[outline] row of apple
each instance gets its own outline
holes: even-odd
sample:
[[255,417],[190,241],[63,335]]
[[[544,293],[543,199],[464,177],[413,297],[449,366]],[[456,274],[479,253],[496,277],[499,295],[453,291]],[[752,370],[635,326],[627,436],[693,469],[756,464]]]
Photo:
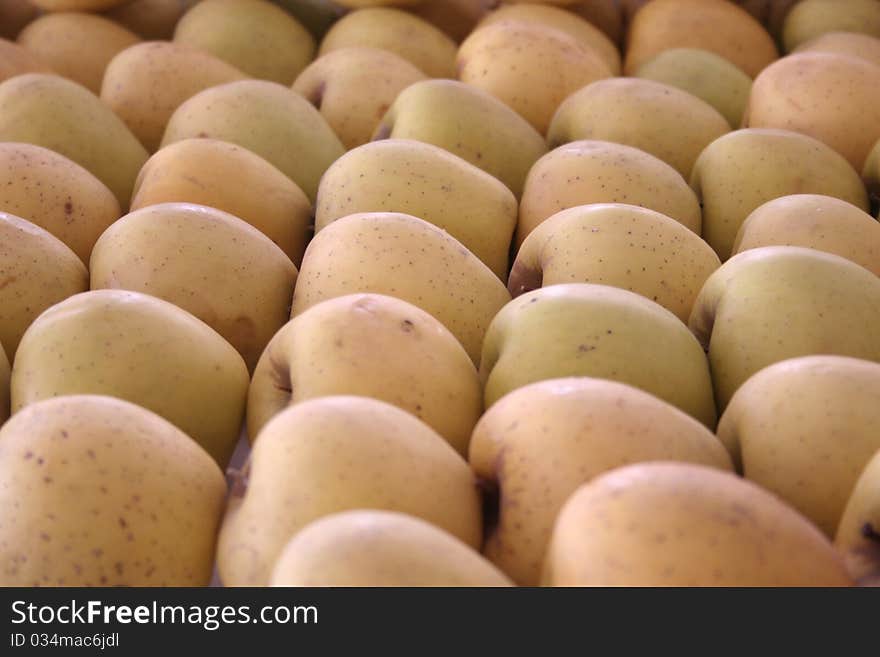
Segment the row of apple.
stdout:
[[[119,289],[80,293],[50,308],[28,329],[16,355],[12,386],[16,413],[0,430],[3,584],[205,585],[216,555],[223,582],[230,585],[422,584],[594,584],[837,585],[877,578],[879,364],[835,355],[787,359],[792,353],[833,350],[852,353],[876,341],[877,277],[841,258],[795,247],[765,247],[733,260],[722,334],[712,336],[713,373],[736,369],[778,359],[739,386],[713,435],[715,415],[707,357],[681,322],[653,302],[617,288],[588,284],[556,285],[530,293],[505,306],[490,328],[479,373],[457,340],[433,316],[402,300],[377,294],[344,295],[317,304],[287,323],[266,349],[249,386],[245,363],[227,342],[184,310],[155,297]],[[227,460],[246,404],[253,452],[228,501],[220,464]],[[861,288],[870,285],[869,304],[861,305]],[[734,467],[759,486],[732,475]]]

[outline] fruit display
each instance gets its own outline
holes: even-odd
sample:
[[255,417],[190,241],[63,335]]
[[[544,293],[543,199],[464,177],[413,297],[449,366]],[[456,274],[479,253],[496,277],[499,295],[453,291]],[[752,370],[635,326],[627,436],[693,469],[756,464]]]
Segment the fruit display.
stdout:
[[270,587],[547,587],[880,587],[880,0],[0,0],[0,586]]

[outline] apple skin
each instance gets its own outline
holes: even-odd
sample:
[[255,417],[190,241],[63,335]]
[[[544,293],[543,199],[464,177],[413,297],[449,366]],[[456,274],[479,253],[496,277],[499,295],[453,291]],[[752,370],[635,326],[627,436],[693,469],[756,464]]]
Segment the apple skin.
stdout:
[[269,586],[372,587],[496,587],[513,585],[507,577],[470,547],[443,530],[414,516],[396,512],[373,510],[356,510],[329,515],[315,521],[296,534],[285,547],[273,569]]
[[729,61],[710,51],[694,48],[674,48],[662,52],[644,63],[633,73],[636,77],[652,80],[681,89],[701,99],[711,105],[722,114],[732,129],[740,127],[752,85],[751,78]]
[[336,219],[359,212],[396,211],[416,216],[445,230],[466,247],[503,280],[507,278],[510,243],[517,219],[517,200],[507,187],[497,179],[479,168],[439,147],[415,140],[387,139],[368,144],[350,151],[333,163],[322,178],[316,206],[315,227],[317,233]]
[[715,140],[699,155],[689,182],[702,203],[702,235],[723,261],[730,257],[737,233],[748,215],[765,202],[783,196],[806,193],[832,196],[848,202],[863,210],[868,210],[867,193],[859,175],[845,159],[825,144],[808,136],[786,130],[750,128],[734,131]]
[[615,381],[581,377],[545,380],[516,389],[495,403],[481,418],[472,437],[469,462],[485,488],[497,492],[499,515],[486,538],[483,553],[520,585],[533,586],[539,583],[544,554],[557,514],[569,496],[584,483],[606,471],[629,463],[658,460],[680,460],[732,471],[731,461],[723,446],[705,426],[678,409],[645,392]]
[[91,260],[91,289],[127,289],[153,295],[175,304],[204,321],[234,346],[252,370],[269,340],[286,321],[298,271],[281,249],[262,233],[239,218],[211,207],[187,203],[162,203],[137,210],[125,216],[108,228],[95,245]]
[[773,40],[760,23],[740,7],[726,0],[653,0],[638,11],[630,24],[627,41],[628,45],[623,73],[629,75],[636,71],[642,64],[664,50],[676,47],[700,48],[711,51],[729,60],[752,78],[779,56]]
[[[53,73],[52,69],[42,58],[15,42],[0,38],[0,83],[10,78],[27,73]],[[0,31],[7,26],[1,24]]]
[[175,27],[173,41],[211,54],[253,77],[289,86],[301,71],[313,60],[317,43],[312,34],[289,13],[270,2],[261,0],[214,0],[197,3],[180,18]]
[[46,309],[72,295],[83,292],[89,288],[89,274],[82,262],[66,245],[48,232],[25,219],[0,211],[0,337],[8,362],[12,362],[22,337],[29,325]]
[[173,143],[163,148],[149,159],[141,170],[136,181],[130,211],[169,202],[184,202],[213,207],[242,219],[268,237],[298,266],[301,261],[311,230],[312,206],[307,196],[291,179],[259,155],[233,143],[207,138],[193,138]]
[[[861,171],[871,149],[880,137],[880,67],[859,58],[830,52],[800,52],[781,59],[766,68],[754,81],[743,125],[749,127],[786,129],[812,136],[826,144],[842,155],[857,171]],[[847,102],[829,102],[829,99],[843,99]]]
[[675,169],[655,156],[633,147],[604,141],[584,140],[569,143],[554,149],[539,159],[528,173],[520,205],[516,236],[517,249],[531,231],[556,212],[576,206],[598,203],[621,203],[649,208],[673,218],[698,235],[701,229],[701,213],[698,199],[687,183]]
[[880,363],[838,356],[808,356],[779,362],[756,373],[737,390],[719,422],[718,437],[727,446],[744,476],[777,495],[810,519],[829,536],[833,537],[858,476],[872,456],[880,449],[880,437],[874,429],[880,422]]
[[727,120],[711,105],[680,89],[658,82],[637,78],[610,78],[588,84],[568,96],[556,110],[547,133],[548,142],[551,147],[578,140],[598,140],[628,145],[645,151],[669,164],[686,179],[690,176],[695,161],[706,146],[731,130]]
[[758,587],[785,586],[852,586],[841,556],[813,524],[775,496],[756,485],[729,473],[697,464],[654,462],[625,466],[609,472],[580,487],[565,504],[556,521],[544,569],[542,583],[553,586],[669,586]]
[[126,401],[98,395],[71,395],[40,401],[20,411],[0,428],[0,480],[0,502],[5,510],[0,532],[0,586],[132,586],[181,587],[208,586],[213,569],[216,535],[223,512],[227,489],[225,478],[216,463],[197,443],[160,416]]
[[95,290],[75,295],[47,309],[29,326],[18,349],[12,374],[12,407],[15,412],[46,398],[74,394],[100,394],[127,400],[154,412],[174,424],[202,446],[222,468],[226,467],[240,436],[249,382],[248,370],[242,358],[230,344],[206,324],[174,305],[153,296],[122,290]]
[[10,417],[10,381],[11,373],[10,364],[5,349],[0,348],[0,426]]
[[861,473],[853,489],[836,532],[835,545],[843,554],[850,574],[861,586],[880,586],[880,451],[877,451]]
[[334,23],[322,40],[318,52],[319,57],[337,49],[355,46],[376,48],[392,52],[409,61],[430,78],[454,78],[457,44],[449,36],[426,20],[400,9],[389,7],[371,7],[350,12]]
[[115,56],[107,66],[99,92],[101,100],[117,114],[150,153],[154,153],[160,146],[167,125],[175,110],[184,102],[201,91],[218,85],[249,78],[245,74],[230,64],[208,53],[188,45],[166,41],[150,41],[127,48]]
[[876,330],[880,317],[880,277],[840,256],[802,247],[770,246],[743,251],[725,263],[708,278],[695,303],[689,322],[692,331],[708,351],[718,410],[723,411],[738,388],[756,372],[776,362],[802,356],[826,354],[880,361],[880,335]]
[[18,142],[29,143],[52,150],[84,167],[102,182],[114,193],[121,207],[127,207],[136,176],[149,154],[120,118],[95,95],[79,84],[56,75],[30,73],[12,78],[0,83],[0,142]]
[[211,87],[193,96],[179,106],[169,120],[162,141],[162,147],[184,139],[208,137],[235,143],[261,156],[287,175],[314,202],[320,177],[333,161],[345,153],[345,148],[316,108],[299,94],[283,85],[261,80],[244,80]]
[[589,5],[595,6],[601,3],[592,2],[565,9],[547,4],[504,4],[487,14],[480,22],[478,27],[482,27],[503,21],[517,21],[522,23],[539,25],[565,32],[579,43],[595,52],[603,61],[613,75],[621,75],[621,55],[614,41],[605,32],[577,12],[581,10],[589,10]]
[[401,213],[376,212],[354,214],[334,221],[317,234],[307,248],[293,298],[290,317],[295,317],[321,301],[353,293],[366,292],[389,295],[413,304],[435,317],[457,338],[474,363],[478,363],[485,332],[495,314],[511,299],[502,281],[463,245],[441,229],[419,218]]
[[483,90],[502,101],[527,120],[541,134],[545,134],[555,111],[566,97],[593,81],[612,77],[612,71],[598,53],[565,32],[538,24],[505,20],[478,27],[460,46],[456,60],[458,79],[470,85]]
[[487,410],[507,393],[533,382],[571,376],[588,376],[619,381],[644,390],[679,408],[709,427],[714,429],[716,417],[708,364],[700,344],[675,315],[658,304],[632,292],[603,285],[575,283],[549,286],[517,297],[498,312],[486,333],[479,370],[484,386],[484,403]]
[[348,47],[331,51],[321,56],[302,71],[293,83],[292,89],[301,94],[319,109],[322,115],[333,129],[347,150],[368,143],[377,125],[400,92],[414,83],[428,78],[413,64],[392,52],[368,47]]
[[26,26],[18,36],[17,42],[49,65],[57,74],[81,84],[95,94],[99,94],[106,67],[116,54],[141,41],[140,37],[118,23],[101,16],[78,12],[45,13]]
[[485,92],[455,80],[435,79],[415,83],[400,93],[383,118],[373,135],[374,140],[390,138],[418,140],[443,148],[498,178],[519,198],[527,175],[534,162],[548,151],[545,140],[529,123],[507,105]]
[[811,39],[799,45],[793,52],[824,52],[848,55],[859,58],[876,65],[880,65],[880,41],[877,37],[853,32],[828,32]]
[[854,205],[833,197],[809,194],[796,194],[775,199],[760,206],[748,216],[740,228],[733,246],[733,254],[764,246],[801,246],[839,255],[860,265],[880,276],[880,224],[870,215]]
[[410,414],[387,403],[365,397],[335,396],[310,400],[283,410],[265,425],[229,501],[218,544],[218,570],[223,583],[228,586],[261,586],[268,583],[273,567],[285,545],[300,530],[315,520],[335,512],[367,508],[400,512],[417,516],[451,533],[471,548],[478,549],[482,540],[480,497],[472,471],[454,449],[430,428]]
[[802,0],[791,8],[784,20],[782,31],[782,40],[786,52],[791,52],[804,43],[824,34],[832,32],[843,32],[862,33],[880,38],[880,7],[872,0]]
[[637,293],[662,305],[686,323],[697,295],[708,276],[720,266],[720,261],[712,249],[697,235],[669,217],[645,208],[623,204],[600,204],[573,207],[557,213],[539,225],[523,242],[510,273],[508,288],[513,297],[540,287],[564,283],[596,283],[618,287]]
[[71,160],[48,149],[31,144],[6,142],[0,144],[0,167],[6,172],[8,184],[0,187],[0,210],[13,214],[41,227],[66,244],[87,267],[93,246],[102,232],[120,217],[122,212],[115,196],[101,181],[84,168]]
[[482,411],[482,391],[476,368],[458,341],[438,320],[410,303],[388,296],[373,294],[356,294],[333,298],[313,306],[282,327],[269,343],[255,369],[248,396],[248,433],[252,444],[266,422],[286,407],[316,397],[346,394],[380,399],[410,412],[434,429],[460,453],[466,455],[471,433]]

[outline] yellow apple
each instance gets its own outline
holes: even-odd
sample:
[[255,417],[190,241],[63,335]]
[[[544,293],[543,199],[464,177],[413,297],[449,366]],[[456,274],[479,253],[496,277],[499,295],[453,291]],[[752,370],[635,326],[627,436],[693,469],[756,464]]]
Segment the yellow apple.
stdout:
[[543,584],[555,586],[692,586],[737,587],[805,586],[820,587],[852,585],[839,553],[812,523],[767,491],[732,474],[695,464],[659,462],[625,466],[607,473],[580,487],[566,502],[555,523],[543,574]]

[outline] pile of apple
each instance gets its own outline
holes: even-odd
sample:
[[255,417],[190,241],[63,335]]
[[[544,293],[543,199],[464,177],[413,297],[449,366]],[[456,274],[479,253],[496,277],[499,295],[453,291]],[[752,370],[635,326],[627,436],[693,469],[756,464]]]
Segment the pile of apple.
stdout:
[[208,585],[215,570],[226,586],[865,585],[880,584],[880,225],[871,214],[872,191],[880,193],[880,3],[876,0],[535,0],[531,3],[472,0],[83,0],[0,0],[0,543],[0,585]]

